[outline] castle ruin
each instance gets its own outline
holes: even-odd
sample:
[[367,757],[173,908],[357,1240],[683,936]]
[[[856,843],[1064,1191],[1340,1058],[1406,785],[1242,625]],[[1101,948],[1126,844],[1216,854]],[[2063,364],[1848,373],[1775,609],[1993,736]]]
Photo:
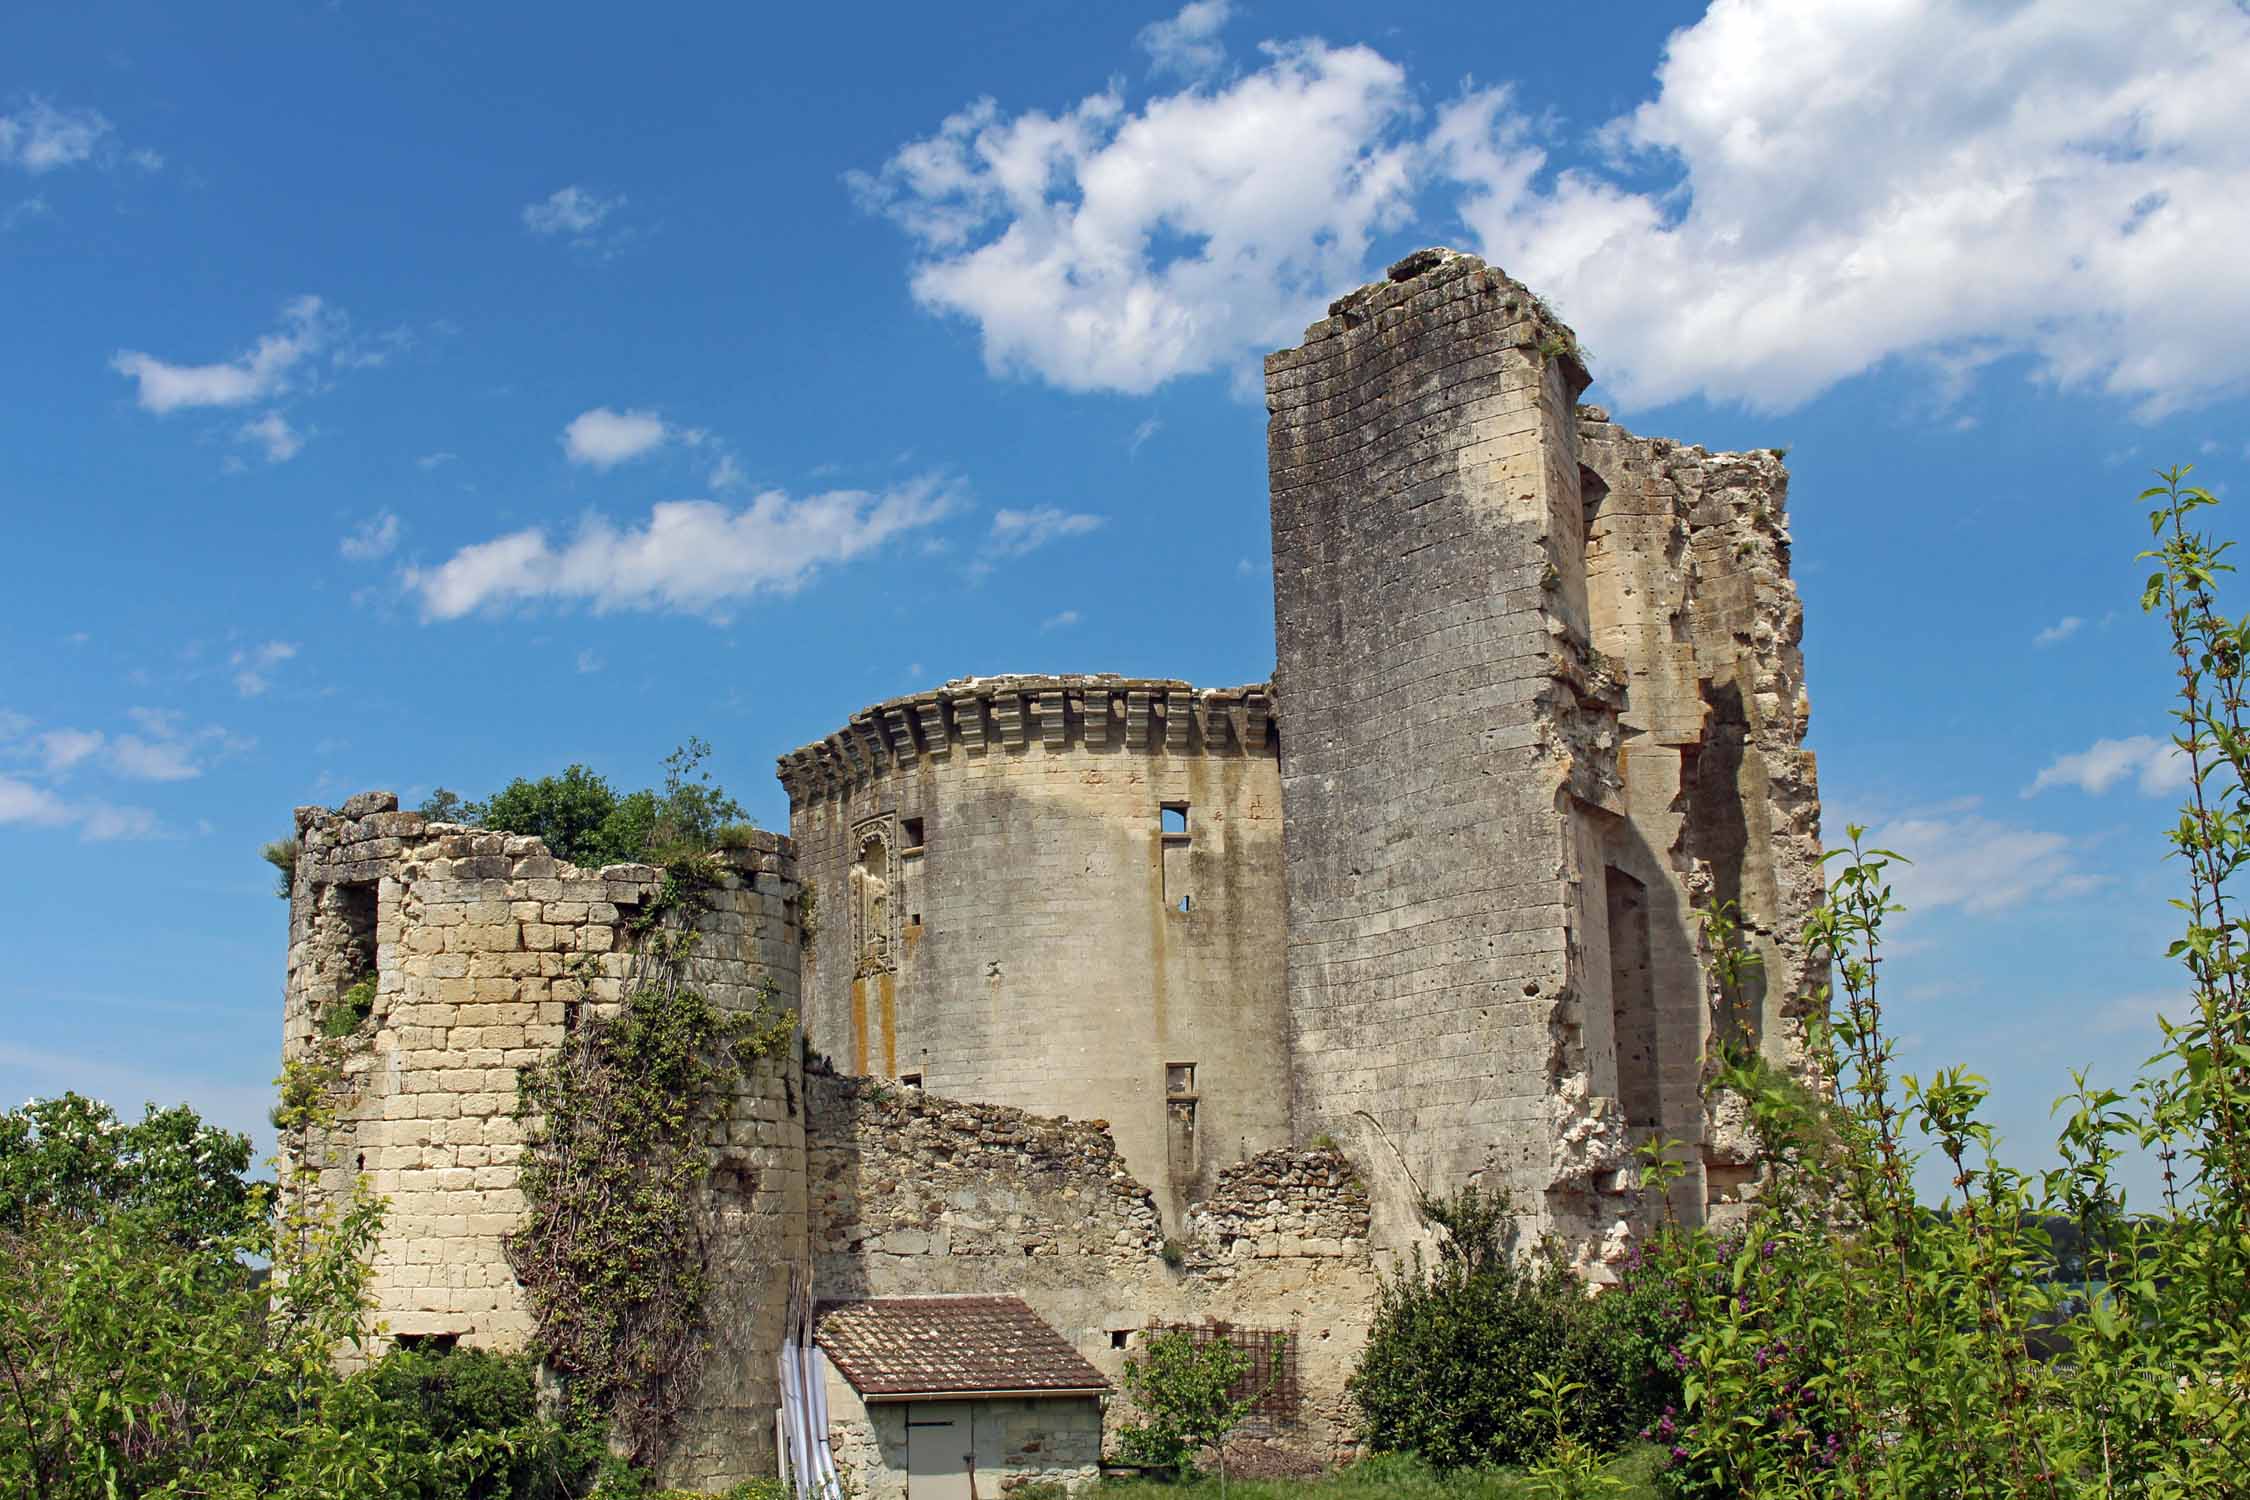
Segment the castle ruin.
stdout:
[[[1589,382],[1573,337],[1530,291],[1473,257],[1436,249],[1409,256],[1266,362],[1277,639],[1273,682],[1225,689],[1105,675],[977,677],[877,704],[779,761],[791,828],[725,854],[692,975],[719,1005],[746,1010],[765,992],[801,1015],[806,1051],[762,1063],[709,1112],[712,1347],[668,1466],[677,1482],[716,1484],[774,1471],[775,1364],[793,1284],[826,1298],[1015,1296],[1112,1380],[1137,1328],[1218,1323],[1284,1337],[1292,1406],[1270,1414],[1277,1435],[1325,1452],[1349,1440],[1344,1392],[1383,1257],[1418,1239],[1418,1198],[1473,1182],[1506,1190],[1526,1234],[1553,1237],[1596,1280],[1662,1208],[1634,1192],[1636,1145],[1679,1142],[1673,1210],[1692,1219],[1738,1204],[1760,1172],[1745,1122],[1703,1090],[1709,1043],[1727,1033],[1801,1067],[1795,1006],[1820,978],[1799,934],[1821,891],[1818,810],[1779,455],[1723,453],[1632,435],[1578,399]],[[375,1262],[375,1294],[392,1336],[520,1346],[531,1326],[501,1242],[521,1218],[514,1074],[623,992],[635,931],[662,871],[561,865],[536,840],[429,822],[375,795],[299,812],[284,1053],[317,1048],[317,1017],[361,974],[376,975],[374,1014],[346,1049],[336,1125],[298,1144],[337,1192],[362,1173],[392,1202]],[[1745,994],[1718,994],[1695,909],[1731,901],[1760,963]],[[878,1495],[891,1409],[870,1404],[834,1444]],[[993,1484],[1049,1469],[1017,1452],[994,1460]]]

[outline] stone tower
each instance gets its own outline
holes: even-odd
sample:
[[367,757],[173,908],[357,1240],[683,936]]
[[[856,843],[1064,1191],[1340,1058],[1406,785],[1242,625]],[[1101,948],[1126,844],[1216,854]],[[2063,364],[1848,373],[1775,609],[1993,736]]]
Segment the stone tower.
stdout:
[[[1752,1170],[1741,1132],[1706,1116],[1699,1084],[1713,1027],[1740,1024],[1785,1056],[1782,1004],[1806,979],[1795,935],[1818,892],[1817,800],[1804,735],[1798,604],[1786,574],[1785,475],[1775,455],[1717,455],[1634,438],[1576,400],[1589,382],[1573,336],[1527,289],[1471,256],[1430,249],[1346,298],[1266,366],[1288,913],[1288,981],[1295,1132],[1342,1138],[1375,1175],[1379,1239],[1412,1238],[1414,1197],[1473,1181],[1508,1190],[1525,1230],[1558,1234],[1590,1266],[1616,1253],[1628,1229],[1633,1144],[1660,1133],[1684,1142],[1691,1211],[1739,1192]],[[1769,981],[1741,1016],[1713,1015],[1692,908],[1713,897],[1738,901]]]
[[1288,1064],[1282,978],[1281,793],[1269,695],[1264,686],[1198,691],[1182,681],[1096,676],[983,676],[855,713],[843,730],[780,759],[799,868],[817,914],[804,988],[807,1037],[842,1070],[920,1086],[937,1095],[1110,1121],[1123,1156],[1177,1229],[1189,1197],[1209,1188],[1221,1168],[1289,1141]]

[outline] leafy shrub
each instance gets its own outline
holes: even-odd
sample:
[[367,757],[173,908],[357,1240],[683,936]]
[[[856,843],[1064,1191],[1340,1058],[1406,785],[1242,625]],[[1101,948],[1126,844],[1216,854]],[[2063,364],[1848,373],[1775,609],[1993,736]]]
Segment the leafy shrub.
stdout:
[[319,1019],[319,1029],[323,1036],[332,1039],[350,1036],[371,1016],[377,989],[377,975],[370,973],[347,987],[335,1001],[323,1007]]
[[1137,1354],[1126,1360],[1123,1373],[1126,1390],[1140,1417],[1118,1429],[1118,1450],[1125,1462],[1173,1470],[1181,1479],[1189,1475],[1195,1455],[1207,1447],[1222,1445],[1247,1415],[1260,1393],[1235,1390],[1252,1365],[1249,1356],[1221,1339],[1200,1343],[1186,1331],[1170,1330],[1145,1339]]
[[1440,1235],[1435,1266],[1418,1254],[1382,1282],[1370,1337],[1349,1386],[1362,1414],[1362,1435],[1374,1451],[1413,1453],[1442,1470],[1479,1465],[1528,1463],[1547,1453],[1556,1440],[1552,1420],[1540,1410],[1540,1377],[1552,1372],[1572,1383],[1567,1427],[1571,1437],[1607,1451],[1644,1425],[1676,1391],[1655,1355],[1658,1288],[1635,1284],[1591,1301],[1575,1276],[1546,1256],[1519,1259],[1510,1252],[1506,1199],[1471,1186],[1446,1199],[1425,1199],[1421,1210]]
[[606,1445],[592,1430],[570,1430],[540,1415],[534,1364],[525,1356],[458,1348],[437,1354],[396,1348],[377,1362],[368,1378],[394,1431],[426,1454],[430,1473],[419,1492],[429,1500],[559,1500],[584,1493],[607,1457]]
[[539,837],[556,858],[587,867],[624,862],[668,863],[745,843],[753,827],[744,809],[700,768],[711,752],[707,743],[693,736],[665,759],[663,788],[619,793],[598,773],[574,763],[559,774],[532,779],[516,778],[485,802],[470,801],[439,787],[420,809],[432,819]]
[[252,1157],[248,1137],[208,1125],[187,1105],[161,1110],[149,1104],[141,1121],[125,1125],[108,1105],[68,1091],[57,1098],[31,1101],[0,1116],[0,1229],[24,1233],[37,1222],[63,1219],[106,1225],[113,1216],[131,1216],[137,1233],[158,1235],[169,1243],[191,1246],[224,1243],[248,1231],[264,1213],[264,1193],[243,1178]]

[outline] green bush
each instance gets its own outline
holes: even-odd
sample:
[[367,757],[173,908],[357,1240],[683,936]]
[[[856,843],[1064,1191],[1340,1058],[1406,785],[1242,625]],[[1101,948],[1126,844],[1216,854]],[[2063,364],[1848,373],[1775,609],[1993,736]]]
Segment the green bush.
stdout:
[[1447,1199],[1423,1201],[1424,1218],[1441,1232],[1434,1266],[1418,1253],[1382,1283],[1368,1343],[1349,1386],[1362,1415],[1362,1436],[1377,1453],[1413,1453],[1442,1470],[1496,1464],[1522,1464],[1542,1458],[1555,1442],[1553,1424],[1540,1408],[1540,1377],[1551,1373],[1576,1385],[1568,1400],[1568,1429],[1573,1438],[1606,1451],[1616,1449],[1678,1397],[1659,1352],[1656,1314],[1662,1299],[1657,1287],[1637,1282],[1593,1300],[1573,1274],[1543,1255],[1520,1259],[1510,1253],[1506,1200],[1472,1186]]
[[668,863],[709,853],[713,848],[742,846],[753,828],[743,808],[701,769],[711,750],[707,743],[693,736],[664,760],[664,786],[620,794],[606,779],[583,765],[572,764],[559,774],[532,779],[516,778],[485,802],[470,801],[439,787],[420,809],[432,819],[539,837],[556,858],[587,867],[624,862]]
[[1245,1418],[1261,1392],[1237,1390],[1252,1365],[1248,1356],[1222,1339],[1199,1343],[1189,1332],[1175,1329],[1146,1338],[1124,1365],[1124,1386],[1138,1413],[1138,1419],[1119,1427],[1118,1453],[1126,1463],[1172,1469],[1178,1477],[1186,1478],[1199,1451],[1223,1444]]
[[404,1447],[420,1449],[428,1461],[418,1492],[426,1500],[563,1500],[586,1493],[608,1454],[604,1443],[593,1431],[567,1429],[540,1414],[535,1367],[527,1357],[459,1348],[437,1354],[396,1348],[376,1363],[368,1379],[385,1408],[386,1421]]
[[[2236,877],[2250,862],[2250,617],[2229,620],[2215,605],[2227,545],[2189,528],[2189,517],[2216,501],[2172,471],[2151,491],[2155,565],[2142,601],[2168,623],[2177,688],[2175,742],[2189,770],[2189,792],[2169,839],[2184,872],[2185,933],[2170,949],[2188,978],[2179,1017],[2130,1090],[2077,1088],[2062,1101],[2061,1167],[2036,1177],[2002,1163],[1982,1111],[1985,1081],[1960,1067],[1921,1077],[1896,1071],[1879,982],[1884,922],[1896,910],[1886,872],[1901,856],[1864,846],[1855,827],[1828,901],[1807,927],[1808,944],[1832,963],[1836,985],[1812,997],[1808,1055],[1821,1076],[1813,1092],[1739,1050],[1717,1057],[1718,1084],[1745,1099],[1773,1175],[1743,1233],[1674,1235],[1660,1255],[1687,1311],[1678,1351],[1686,1404],[1672,1446],[1674,1493],[1731,1497],[2238,1496],[2250,1471],[2250,1057],[2249,930]],[[2149,1212],[2128,1213],[2114,1168],[2125,1148],[2147,1150],[2164,1168],[2164,1194]],[[1919,1202],[1913,1184],[1919,1159],[1934,1150],[1951,1185],[1941,1204]],[[2060,1254],[2049,1229],[2059,1215],[2077,1227]],[[2064,1278],[2095,1281],[2087,1295]]]

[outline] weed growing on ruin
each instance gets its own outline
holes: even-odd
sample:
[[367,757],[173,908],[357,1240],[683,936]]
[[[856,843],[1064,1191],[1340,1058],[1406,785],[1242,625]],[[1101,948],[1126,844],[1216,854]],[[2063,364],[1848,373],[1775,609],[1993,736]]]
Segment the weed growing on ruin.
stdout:
[[[533,1126],[519,1175],[528,1217],[506,1246],[537,1323],[535,1349],[562,1381],[569,1409],[583,1423],[606,1423],[637,1463],[659,1455],[698,1368],[706,1337],[701,1315],[709,1258],[700,1200],[707,1174],[706,1135],[724,1116],[746,1066],[785,1050],[795,1019],[764,1004],[747,1017],[723,1012],[686,979],[707,888],[717,873],[707,860],[696,858],[669,867],[658,895],[634,926],[636,956],[617,1011],[582,1023],[552,1056],[519,1075],[518,1115]],[[593,983],[583,969],[576,975],[590,997]]]
[[[2168,623],[2178,684],[2174,742],[2189,768],[2189,793],[2170,840],[2185,872],[2185,933],[2170,949],[2189,977],[2191,1001],[2130,1090],[2093,1089],[2081,1075],[2063,1102],[2062,1167],[2037,1178],[2004,1165],[1980,1116],[1986,1084],[1961,1067],[1922,1077],[1897,1073],[1881,1001],[1882,926],[1896,908],[1886,872],[1899,857],[1850,839],[1828,901],[1808,925],[1807,940],[1835,969],[1807,1030],[1823,1094],[1788,1087],[1745,1046],[1723,1049],[1717,1082],[1747,1101],[1773,1178],[1743,1231],[1672,1235],[1661,1254],[1687,1315],[1673,1356],[1685,1372],[1686,1411],[1672,1436],[1675,1493],[1739,1496],[2216,1496],[2237,1494],[2250,1460],[2250,1014],[2242,964],[2250,936],[2234,877],[2250,863],[2250,731],[2243,722],[2250,618],[2228,619],[2215,603],[2229,545],[2191,528],[2191,517],[2216,501],[2172,470],[2149,492],[2155,563],[2142,603]],[[2114,1169],[2127,1145],[2153,1152],[2164,1172],[2162,1202],[2130,1210]],[[2075,1226],[2092,1292],[2067,1288],[2049,1225],[2059,1213]],[[1926,1149],[1950,1167],[1950,1192],[1939,1206],[1916,1201],[1912,1172]]]
[[299,838],[293,836],[269,842],[260,847],[260,857],[276,870],[276,897],[286,901],[291,897],[296,866],[301,850]]
[[322,1007],[319,1016],[319,1029],[322,1036],[331,1040],[351,1037],[372,1014],[377,988],[377,976],[370,972],[345,988],[336,1000]]
[[419,810],[432,819],[539,837],[557,859],[588,867],[624,862],[674,863],[712,850],[745,847],[754,828],[742,806],[715,783],[704,766],[712,751],[708,743],[692,736],[664,760],[663,786],[621,794],[590,768],[574,763],[558,774],[533,779],[517,778],[486,801],[468,800],[445,788],[438,788]]

